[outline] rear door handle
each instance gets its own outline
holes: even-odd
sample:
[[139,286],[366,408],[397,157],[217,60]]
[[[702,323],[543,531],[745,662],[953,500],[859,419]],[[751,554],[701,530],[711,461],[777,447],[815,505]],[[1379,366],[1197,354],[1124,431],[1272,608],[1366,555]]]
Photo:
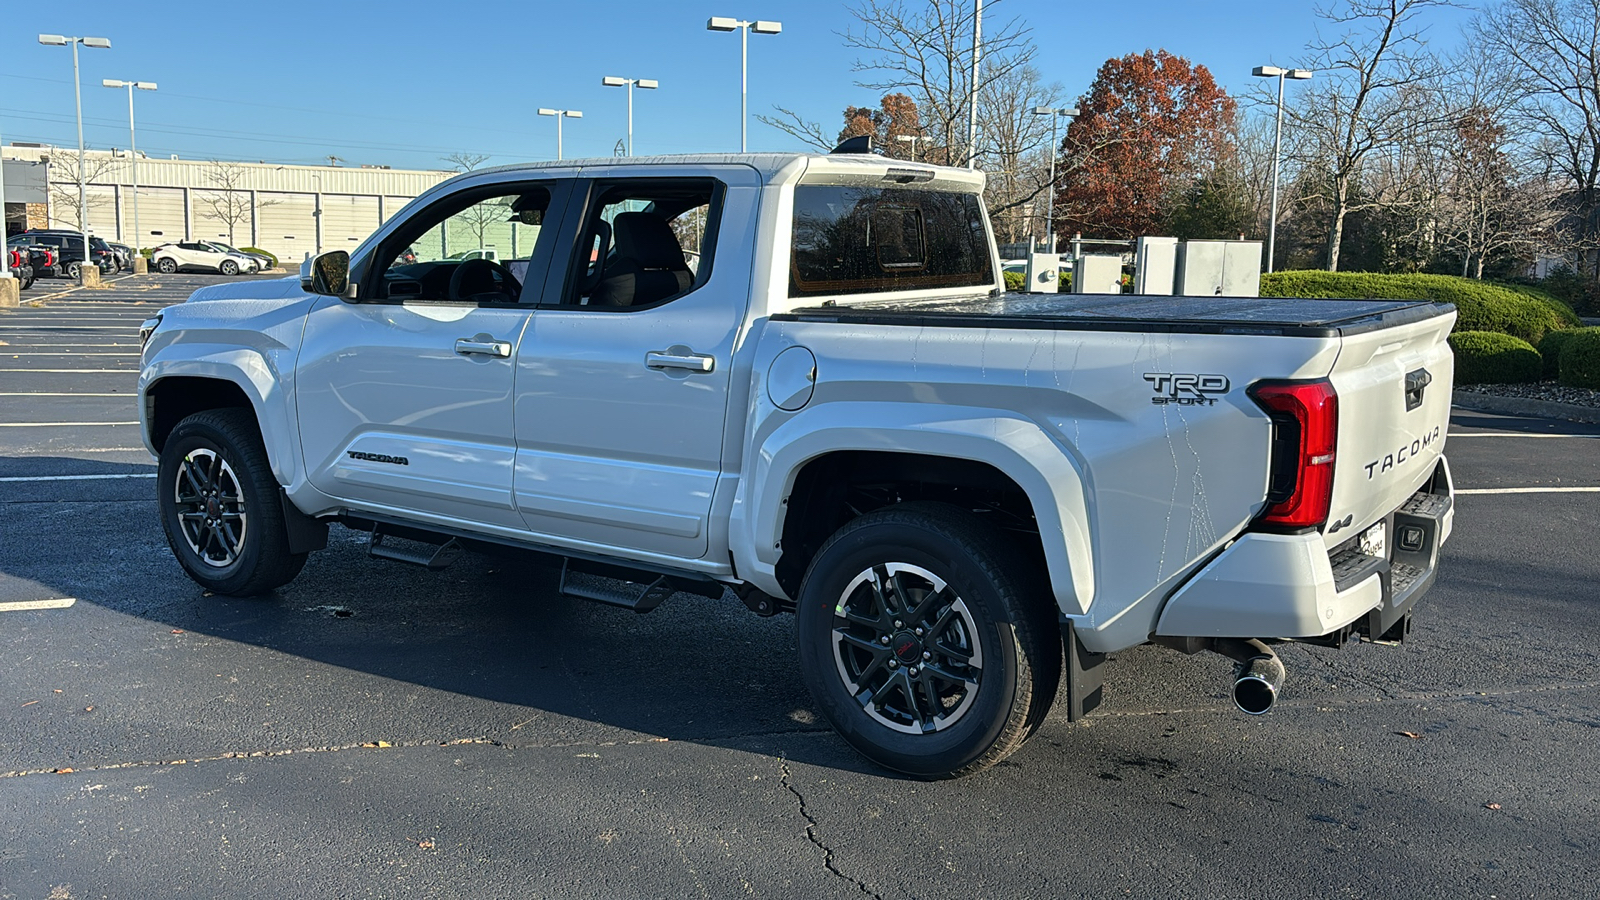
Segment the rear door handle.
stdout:
[[455,341],[454,349],[457,354],[464,355],[481,355],[499,358],[510,358],[512,348],[508,341],[486,340],[483,335],[472,338],[460,338]]
[[660,370],[669,369],[677,369],[695,373],[709,373],[714,371],[715,359],[709,355],[698,354],[686,347],[674,346],[667,350],[647,352],[645,363],[648,368]]

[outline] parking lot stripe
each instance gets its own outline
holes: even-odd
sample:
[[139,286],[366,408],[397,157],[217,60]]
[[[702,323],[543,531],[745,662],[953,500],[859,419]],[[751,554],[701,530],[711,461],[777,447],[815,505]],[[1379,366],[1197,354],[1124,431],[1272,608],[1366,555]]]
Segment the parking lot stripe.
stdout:
[[8,476],[0,477],[0,483],[29,483],[40,482],[138,479],[153,478],[157,477],[157,473],[122,473],[118,474],[92,474],[37,476]]
[[69,597],[27,601],[0,602],[0,612],[22,611],[67,608],[75,605],[76,599]]
[[96,426],[126,426],[139,425],[138,421],[132,422],[59,422],[37,423],[0,423],[0,428],[11,427],[25,428],[40,427],[73,427]]
[[1548,493],[1600,493],[1600,486],[1584,486],[1580,487],[1532,487],[1510,488],[1458,489],[1453,493],[1461,495],[1531,494]]
[[138,375],[140,370],[133,368],[107,369],[56,369],[34,368],[0,368],[0,372],[58,373],[89,374],[129,374]]
[[1478,433],[1450,433],[1446,436],[1451,439],[1460,438],[1493,437],[1543,439],[1571,438],[1590,439],[1600,438],[1600,434],[1529,434],[1506,432],[1480,432]]
[[30,356],[62,356],[85,357],[139,357],[140,353],[90,353],[68,352],[32,352],[10,353],[0,351],[0,356],[15,357]]
[[125,393],[62,392],[0,392],[0,397],[131,397],[132,395]]

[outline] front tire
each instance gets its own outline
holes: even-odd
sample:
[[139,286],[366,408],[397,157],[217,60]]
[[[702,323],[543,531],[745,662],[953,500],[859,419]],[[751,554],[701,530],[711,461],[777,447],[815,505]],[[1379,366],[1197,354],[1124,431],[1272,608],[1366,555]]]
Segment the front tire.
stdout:
[[82,266],[80,262],[72,262],[67,265],[67,274],[70,279],[77,280],[80,278]]
[[991,767],[1019,748],[1048,710],[1060,678],[1061,647],[1055,626],[1054,600],[1036,563],[974,514],[945,504],[916,502],[886,508],[851,521],[825,543],[808,569],[798,604],[797,625],[802,673],[820,710],[852,747],[878,765],[921,778],[956,777]]
[[172,274],[176,272],[178,267],[174,259],[169,258],[163,258],[157,261],[157,269],[164,274]]
[[233,260],[223,260],[219,266],[219,270],[222,275],[229,276],[236,276],[239,272],[239,267]]
[[235,596],[252,596],[265,593],[291,581],[305,564],[306,554],[290,554],[279,490],[253,417],[240,408],[204,411],[185,418],[172,431],[162,449],[158,473],[159,507],[162,524],[172,551],[190,578],[214,593]]

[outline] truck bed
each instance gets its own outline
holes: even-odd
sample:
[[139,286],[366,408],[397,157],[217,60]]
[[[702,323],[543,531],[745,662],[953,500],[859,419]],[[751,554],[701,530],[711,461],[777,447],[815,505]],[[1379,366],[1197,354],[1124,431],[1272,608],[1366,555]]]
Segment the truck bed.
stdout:
[[1236,334],[1321,337],[1355,334],[1448,314],[1454,307],[1449,304],[1410,300],[1295,298],[1189,297],[1005,293],[995,296],[872,301],[802,308],[771,317],[779,321],[833,321],[866,324],[989,327],[1037,329]]

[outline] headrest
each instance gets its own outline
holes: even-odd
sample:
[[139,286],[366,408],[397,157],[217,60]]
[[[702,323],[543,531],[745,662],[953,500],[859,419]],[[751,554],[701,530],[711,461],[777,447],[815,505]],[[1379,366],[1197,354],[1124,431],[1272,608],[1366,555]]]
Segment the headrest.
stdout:
[[680,245],[669,224],[654,214],[643,212],[626,212],[616,216],[612,222],[614,244],[618,258],[632,259],[643,269],[687,270],[687,265]]

